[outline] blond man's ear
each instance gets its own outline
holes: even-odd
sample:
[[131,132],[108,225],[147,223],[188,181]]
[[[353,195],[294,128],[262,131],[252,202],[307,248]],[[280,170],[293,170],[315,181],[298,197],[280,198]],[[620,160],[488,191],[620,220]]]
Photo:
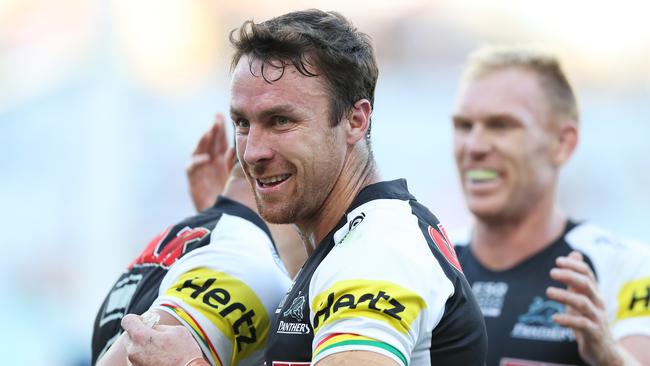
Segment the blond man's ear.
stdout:
[[560,125],[557,137],[557,142],[554,153],[554,164],[559,167],[565,164],[572,156],[577,146],[579,136],[577,123],[573,121],[567,121]]

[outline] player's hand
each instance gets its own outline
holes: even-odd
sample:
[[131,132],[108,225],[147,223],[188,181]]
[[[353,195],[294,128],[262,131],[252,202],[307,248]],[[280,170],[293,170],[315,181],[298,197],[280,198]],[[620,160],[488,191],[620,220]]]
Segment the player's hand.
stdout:
[[120,323],[129,336],[126,342],[127,358],[134,366],[175,366],[184,365],[191,360],[197,358],[202,358],[202,352],[195,340],[184,326],[177,326],[157,325],[152,328],[144,323],[139,315],[129,314],[124,317]]
[[191,161],[186,170],[191,196],[195,207],[199,212],[213,205],[217,197],[223,190],[230,172],[229,157],[233,152],[229,151],[224,118],[222,114],[216,114],[213,126],[207,131],[203,135],[199,141],[192,155]]
[[595,276],[579,252],[574,251],[565,257],[557,257],[556,262],[556,267],[550,271],[550,277],[568,286],[564,289],[553,287],[548,287],[546,293],[548,297],[565,305],[566,313],[553,315],[553,320],[561,326],[571,328],[575,333],[580,355],[589,365],[615,365],[620,364],[621,358],[618,352],[618,346],[611,333],[608,326],[605,305],[597,288]]

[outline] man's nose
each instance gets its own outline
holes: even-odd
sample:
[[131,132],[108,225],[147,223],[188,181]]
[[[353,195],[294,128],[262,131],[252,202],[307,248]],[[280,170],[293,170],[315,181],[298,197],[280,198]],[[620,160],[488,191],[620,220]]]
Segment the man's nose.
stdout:
[[492,148],[492,138],[485,127],[479,124],[476,124],[467,135],[465,141],[465,147],[468,153],[473,156],[481,156],[489,153]]
[[274,140],[272,134],[265,130],[262,126],[252,123],[251,125],[245,139],[243,148],[244,148],[243,158],[246,163],[251,165],[266,160],[270,160],[273,156],[274,152],[272,145]]

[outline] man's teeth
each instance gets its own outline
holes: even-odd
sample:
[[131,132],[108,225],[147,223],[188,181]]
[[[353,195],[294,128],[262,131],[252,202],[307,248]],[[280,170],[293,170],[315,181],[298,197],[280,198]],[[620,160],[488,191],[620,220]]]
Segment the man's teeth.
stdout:
[[485,180],[489,180],[497,178],[498,174],[495,170],[487,169],[473,169],[475,170],[470,170],[466,172],[466,177],[470,179],[471,180],[478,180],[480,181]]
[[286,175],[281,175],[267,178],[261,179],[258,180],[265,185],[272,184],[286,180],[290,175],[288,174],[284,174]]

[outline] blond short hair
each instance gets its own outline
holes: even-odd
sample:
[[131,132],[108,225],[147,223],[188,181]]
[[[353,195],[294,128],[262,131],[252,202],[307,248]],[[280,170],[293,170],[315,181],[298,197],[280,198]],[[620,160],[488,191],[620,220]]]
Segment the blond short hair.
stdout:
[[577,101],[573,89],[564,71],[558,58],[553,54],[532,46],[511,45],[485,45],[471,53],[468,57],[462,78],[462,83],[478,79],[490,73],[508,68],[522,68],[536,73],[539,77],[540,85],[547,96],[551,110],[558,115],[572,120],[578,124],[579,116]]

